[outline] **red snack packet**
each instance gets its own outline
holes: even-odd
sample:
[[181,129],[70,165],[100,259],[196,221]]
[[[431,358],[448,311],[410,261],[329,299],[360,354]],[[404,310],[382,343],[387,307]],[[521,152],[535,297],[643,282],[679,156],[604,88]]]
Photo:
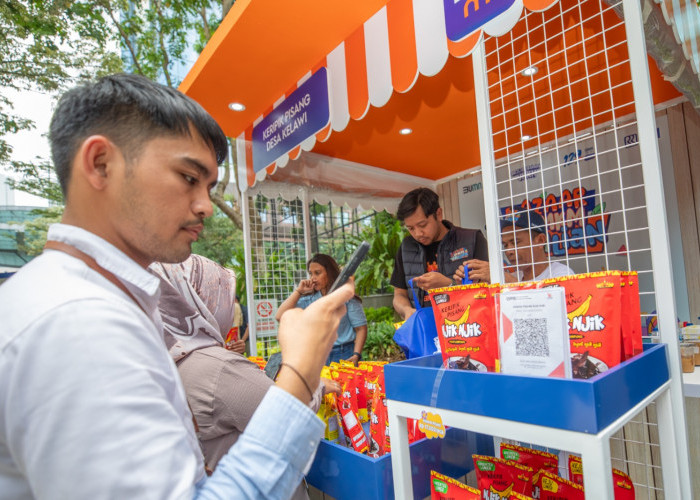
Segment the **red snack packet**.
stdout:
[[543,469],[558,475],[558,456],[554,454],[534,449],[527,448],[503,442],[502,441],[500,449],[501,458],[519,463],[529,467],[536,471]]
[[537,497],[532,497],[521,494],[516,492],[512,492],[508,498],[508,500],[533,500]]
[[479,491],[452,478],[441,474],[431,469],[431,500],[481,500],[481,495]]
[[580,457],[569,454],[568,465],[569,479],[576,484],[583,485],[582,461]]
[[574,378],[590,378],[620,363],[622,351],[621,314],[622,303],[621,294],[621,271],[607,271],[546,280],[544,284],[556,284],[565,287],[569,330],[572,370]]
[[390,451],[388,435],[388,418],[385,395],[377,391],[373,393],[372,410],[370,420],[370,443],[368,455],[374,457],[379,457]]
[[612,470],[613,476],[613,482],[614,498],[617,500],[635,500],[635,492],[633,483],[628,475],[621,471],[613,468]]
[[517,493],[532,496],[532,482],[533,470],[529,467],[511,461],[480,455],[473,455],[478,487],[484,500],[507,500],[512,493]]
[[491,287],[487,285],[468,285],[430,290],[430,294],[444,365],[449,368],[494,372],[498,371],[498,340]]
[[364,453],[369,450],[369,443],[362,427],[356,414],[352,409],[348,394],[345,390],[337,397],[337,405],[344,434],[354,450],[360,453]]
[[418,425],[420,420],[407,418],[408,438],[409,444],[421,439],[425,438],[427,436],[420,429]]
[[225,344],[227,344],[231,342],[237,341],[239,337],[239,326],[235,326],[231,328],[230,329],[227,334],[225,340]]
[[628,333],[629,340],[627,342],[628,347],[625,349],[626,359],[642,352],[643,348],[641,321],[641,313],[638,277],[637,272],[633,271],[628,273],[622,272],[622,278],[626,285],[625,287],[626,301],[622,308],[625,312],[627,326],[625,329]]
[[542,500],[559,500],[563,499],[572,500],[585,500],[585,495],[583,486],[572,481],[567,480],[545,470],[541,470],[533,477],[533,497]]
[[351,367],[343,367],[344,370],[353,374],[354,378],[352,384],[355,388],[357,401],[357,411],[361,422],[365,422],[369,421],[368,405],[368,401],[365,375],[366,377],[366,371],[362,369],[350,366]]

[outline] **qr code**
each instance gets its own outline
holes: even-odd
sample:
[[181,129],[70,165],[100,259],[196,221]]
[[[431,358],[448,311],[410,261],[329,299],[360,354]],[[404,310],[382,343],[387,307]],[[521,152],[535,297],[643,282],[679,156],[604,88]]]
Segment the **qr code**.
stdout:
[[516,319],[513,325],[514,331],[516,356],[520,356],[549,357],[549,345],[547,333],[547,322],[546,318],[533,318],[531,319]]

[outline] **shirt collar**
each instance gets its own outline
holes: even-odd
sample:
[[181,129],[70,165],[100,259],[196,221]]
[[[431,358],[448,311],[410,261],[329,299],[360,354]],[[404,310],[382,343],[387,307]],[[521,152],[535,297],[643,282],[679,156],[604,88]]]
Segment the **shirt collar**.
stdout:
[[47,239],[67,243],[94,258],[100,266],[112,273],[132,291],[140,291],[139,295],[145,294],[152,299],[157,299],[160,282],[158,278],[154,276],[113,245],[93,233],[79,227],[60,223],[51,225],[48,232]]

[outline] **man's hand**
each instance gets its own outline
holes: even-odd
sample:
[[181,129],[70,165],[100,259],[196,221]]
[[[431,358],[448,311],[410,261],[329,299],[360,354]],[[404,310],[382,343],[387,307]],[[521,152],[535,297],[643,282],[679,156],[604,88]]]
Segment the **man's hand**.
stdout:
[[[345,304],[354,296],[354,279],[350,281],[335,291],[314,302],[305,309],[294,308],[287,310],[281,318],[278,334],[278,339],[282,354],[283,362],[277,378],[277,385],[305,403],[309,402],[312,396],[306,387],[314,388],[318,387],[321,369],[324,364],[337,337],[337,329],[340,321],[346,312]],[[283,365],[291,365],[292,369]]]
[[425,292],[431,289],[451,286],[452,282],[451,279],[438,272],[433,271],[424,274],[413,279],[414,286],[423,289]]
[[490,269],[489,262],[475,259],[466,261],[465,263],[469,270],[469,277],[474,283],[479,282],[490,283]]
[[296,290],[301,294],[299,295],[305,295],[313,293],[313,285],[311,280],[309,279],[304,279],[306,280],[302,280]]

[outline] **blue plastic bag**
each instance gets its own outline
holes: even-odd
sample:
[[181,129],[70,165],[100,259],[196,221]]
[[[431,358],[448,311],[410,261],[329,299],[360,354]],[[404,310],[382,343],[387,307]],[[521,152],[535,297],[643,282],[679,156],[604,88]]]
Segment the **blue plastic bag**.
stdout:
[[403,350],[408,359],[435,354],[440,351],[434,315],[432,307],[421,307],[411,279],[409,282],[414,298],[414,303],[416,306],[416,312],[407,319],[402,326],[397,329],[394,335],[394,340]]

